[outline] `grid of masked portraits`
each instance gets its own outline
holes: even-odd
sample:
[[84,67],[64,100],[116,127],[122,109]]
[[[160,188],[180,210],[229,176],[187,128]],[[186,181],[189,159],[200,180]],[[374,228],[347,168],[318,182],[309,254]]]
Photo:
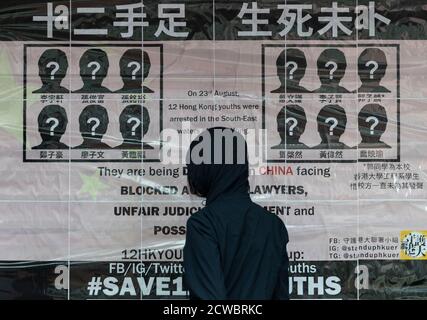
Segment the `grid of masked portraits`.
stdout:
[[24,161],[156,161],[159,157],[159,138],[161,129],[162,91],[162,45],[152,45],[141,47],[131,47],[123,45],[95,46],[66,45],[62,46],[29,46],[24,47],[24,60],[25,66],[24,91]]
[[345,162],[368,161],[399,161],[399,45],[364,46],[344,45],[335,46],[323,44],[302,46],[280,45],[263,45],[263,127],[266,131],[266,160],[274,162]]

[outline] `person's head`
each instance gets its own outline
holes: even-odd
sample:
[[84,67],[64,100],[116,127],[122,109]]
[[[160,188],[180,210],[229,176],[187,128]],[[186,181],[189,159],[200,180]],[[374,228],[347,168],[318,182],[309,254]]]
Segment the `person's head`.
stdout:
[[140,144],[144,135],[148,132],[150,121],[150,117],[147,109],[139,104],[133,104],[125,107],[119,117],[120,129],[122,136],[125,141]]
[[68,122],[66,111],[64,108],[58,105],[46,105],[41,111],[38,116],[38,126],[39,132],[43,141],[59,141],[65,132]]
[[384,76],[387,68],[387,59],[385,53],[381,50],[377,48],[366,48],[360,55],[358,59],[358,74],[362,83],[376,82],[379,83]]
[[347,119],[345,111],[341,106],[337,105],[325,105],[320,111],[317,117],[318,131],[322,141],[334,140],[338,141],[341,136],[344,132],[346,127]]
[[243,193],[247,194],[249,190],[249,172],[247,144],[244,138],[241,134],[230,128],[218,127],[214,127],[206,130],[191,142],[187,155],[188,181],[191,191],[195,194],[202,197],[206,197],[209,202],[224,194],[234,195]]
[[104,134],[106,133],[109,122],[108,114],[106,108],[100,105],[87,105],[82,111],[79,117],[79,124],[81,135],[86,139],[94,139],[101,140]]
[[85,51],[81,57],[79,63],[80,71],[80,75],[85,85],[100,86],[107,75],[109,67],[109,62],[107,54],[103,50],[99,49],[90,49]]
[[119,63],[120,67],[120,75],[125,85],[131,86],[136,83],[136,84],[141,85],[142,81],[148,76],[151,66],[150,59],[146,51],[143,52],[141,49],[128,49],[121,58]]
[[305,112],[303,108],[298,105],[288,105],[283,107],[280,111],[277,116],[277,129],[283,143],[286,140],[298,141],[301,136],[305,130],[307,120]]
[[278,76],[282,86],[285,86],[286,81],[293,81],[298,83],[304,77],[307,65],[306,58],[304,52],[298,49],[286,49],[281,52],[276,61],[277,71]]
[[379,141],[383,133],[385,132],[388,121],[386,111],[384,107],[378,104],[368,104],[363,107],[359,113],[358,118],[358,123],[359,131],[363,141]]
[[56,49],[48,49],[42,53],[38,61],[39,75],[43,84],[50,84],[59,86],[62,81],[66,75],[68,67],[68,62],[66,54],[62,50]]
[[151,66],[151,62],[148,53],[144,51],[143,54],[143,65],[144,71],[143,76],[143,80],[147,78],[150,71]]
[[338,84],[344,76],[347,65],[345,56],[343,52],[337,49],[325,49],[320,55],[317,61],[317,70],[319,78],[322,84]]

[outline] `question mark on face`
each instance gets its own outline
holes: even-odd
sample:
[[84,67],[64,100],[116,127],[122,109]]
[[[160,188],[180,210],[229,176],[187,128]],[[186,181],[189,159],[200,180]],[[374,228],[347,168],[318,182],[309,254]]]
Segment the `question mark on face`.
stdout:
[[89,63],[88,62],[88,67],[91,68],[93,67],[91,66],[95,66],[95,67],[92,71],[92,80],[95,80],[96,78],[96,73],[100,70],[101,66],[100,63],[96,62],[97,61],[93,61]]
[[328,69],[330,65],[331,66],[333,67],[329,70],[329,79],[331,80],[333,79],[333,75],[335,71],[336,71],[338,67],[337,63],[333,61],[330,61],[325,64],[326,69],[327,67]]
[[52,71],[50,73],[50,79],[53,80],[54,80],[55,77],[54,77],[56,73],[59,69],[60,67],[58,63],[54,61],[49,62],[46,66],[48,67],[46,68],[50,68],[53,67]]
[[329,128],[329,135],[333,135],[333,131],[338,124],[338,120],[336,118],[330,117],[325,120],[325,123],[332,123]]
[[135,61],[131,62],[129,62],[127,66],[128,68],[132,68],[134,65],[134,70],[133,68],[131,75],[132,73],[132,80],[135,80],[136,76],[136,74],[141,68],[141,67],[140,63],[139,63]]
[[289,79],[291,80],[293,79],[293,75],[295,71],[296,71],[298,67],[297,63],[293,61],[290,61],[286,63],[285,67],[288,68],[289,66],[293,66],[292,67],[289,72]]
[[288,122],[292,122],[292,123],[289,127],[289,135],[292,136],[293,136],[293,131],[295,127],[296,127],[298,123],[297,119],[296,119],[292,117],[288,117],[286,120],[286,124],[290,123]]
[[50,136],[54,136],[54,132],[55,128],[59,125],[59,120],[55,118],[51,117],[46,120],[46,124],[51,124],[49,123],[53,122],[53,124],[50,128]]
[[372,64],[373,68],[370,71],[370,79],[373,79],[374,75],[374,73],[378,68],[379,66],[377,62],[375,61],[369,60],[371,61],[367,61],[365,65],[368,69]]
[[374,134],[374,130],[376,126],[377,126],[379,122],[378,118],[374,117],[375,116],[372,116],[368,117],[365,121],[365,122],[370,123],[372,121],[373,123],[370,128],[370,135],[373,135]]
[[87,124],[89,124],[93,122],[94,122],[96,123],[92,126],[91,131],[91,135],[94,136],[96,135],[95,131],[98,127],[100,124],[100,120],[98,118],[92,117],[87,120]]
[[133,121],[134,122],[136,123],[132,126],[131,131],[132,131],[131,135],[134,136],[135,136],[135,134],[136,128],[140,126],[141,122],[141,120],[135,117],[132,117],[127,120],[128,125],[129,123],[130,125]]

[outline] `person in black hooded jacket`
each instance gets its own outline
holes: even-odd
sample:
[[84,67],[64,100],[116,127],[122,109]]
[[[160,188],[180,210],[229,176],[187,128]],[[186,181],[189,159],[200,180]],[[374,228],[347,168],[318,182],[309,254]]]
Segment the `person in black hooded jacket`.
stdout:
[[186,240],[184,248],[184,281],[192,299],[214,300],[251,299],[269,300],[274,299],[289,299],[288,267],[289,263],[287,252],[288,234],[284,223],[280,218],[251,201],[249,194],[249,169],[247,157],[247,146],[243,136],[231,129],[220,127],[207,129],[191,143],[187,157],[188,181],[191,191],[199,196],[206,198],[206,206],[188,219],[186,229]]

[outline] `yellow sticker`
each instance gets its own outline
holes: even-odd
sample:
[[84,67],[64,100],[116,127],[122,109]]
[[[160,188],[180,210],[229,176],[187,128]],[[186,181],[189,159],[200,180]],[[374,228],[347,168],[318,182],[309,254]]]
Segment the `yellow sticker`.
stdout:
[[404,260],[427,260],[427,230],[421,231],[415,231],[405,230],[400,232],[400,245],[401,243],[400,252],[400,258]]

